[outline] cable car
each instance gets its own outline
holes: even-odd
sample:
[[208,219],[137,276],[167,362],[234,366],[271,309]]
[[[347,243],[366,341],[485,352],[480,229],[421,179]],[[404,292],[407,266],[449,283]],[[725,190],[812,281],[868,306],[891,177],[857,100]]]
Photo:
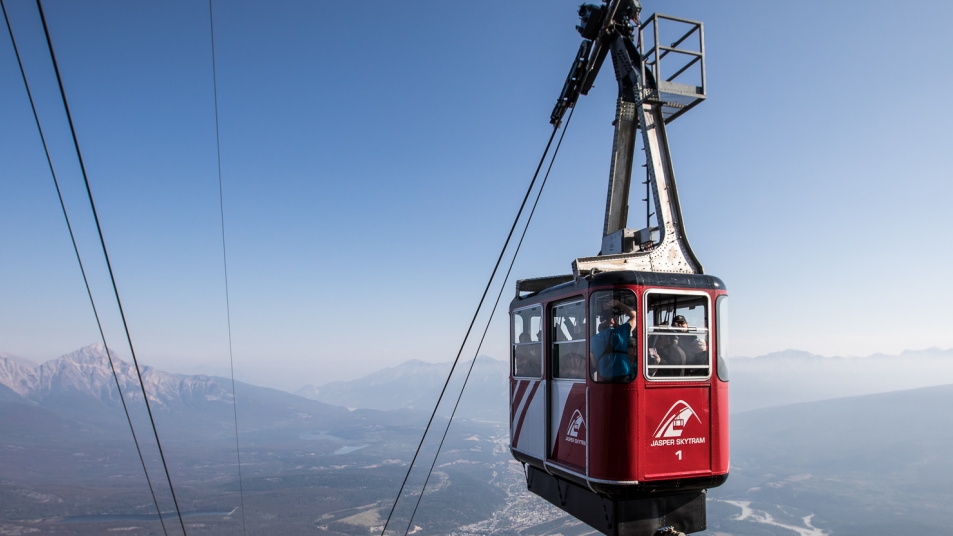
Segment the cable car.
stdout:
[[[642,23],[637,0],[609,0],[601,5],[581,5],[579,31],[584,39],[550,121],[556,126],[581,93],[587,94],[605,57],[611,55],[619,89],[603,240],[599,255],[574,259],[571,274],[517,281],[516,296],[511,303],[510,448],[513,456],[525,466],[528,489],[605,534],[691,533],[706,529],[705,490],[725,483],[729,470],[729,443],[727,345],[727,291],[721,279],[704,273],[685,236],[665,130],[666,125],[705,98],[703,28],[700,22],[655,14]],[[632,167],[639,133],[645,153],[646,227],[638,230],[626,228]],[[660,45],[659,22],[666,28],[681,26],[685,33]],[[681,78],[695,68],[694,80]]]

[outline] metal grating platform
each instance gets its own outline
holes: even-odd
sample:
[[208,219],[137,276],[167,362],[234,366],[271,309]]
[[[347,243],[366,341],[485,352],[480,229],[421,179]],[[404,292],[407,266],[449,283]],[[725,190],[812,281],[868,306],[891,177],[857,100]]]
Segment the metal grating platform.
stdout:
[[[706,93],[703,23],[666,15],[654,14],[641,24],[639,35],[639,50],[643,51],[642,78],[647,83],[642,98],[661,102],[664,122],[667,124],[705,99]],[[678,38],[665,44],[670,35],[678,35]]]

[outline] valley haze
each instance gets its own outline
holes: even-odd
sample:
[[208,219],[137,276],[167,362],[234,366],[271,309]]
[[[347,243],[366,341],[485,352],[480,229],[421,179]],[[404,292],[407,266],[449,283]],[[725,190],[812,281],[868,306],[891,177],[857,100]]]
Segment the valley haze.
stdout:
[[[709,493],[709,532],[713,534],[782,535],[894,534],[910,528],[941,532],[952,521],[949,511],[936,505],[952,502],[953,463],[945,453],[953,449],[953,414],[923,412],[924,407],[949,408],[953,403],[953,384],[953,366],[953,350],[932,349],[860,358],[827,358],[794,351],[731,360],[733,469],[727,484]],[[236,387],[246,521],[255,534],[366,534],[381,525],[450,365],[410,361],[351,381],[304,387],[295,394],[239,382]],[[161,534],[102,346],[95,344],[41,364],[6,354],[0,355],[0,531],[6,534],[95,534],[119,530],[129,534]],[[426,534],[587,534],[589,528],[525,491],[522,470],[507,451],[507,362],[480,356],[415,522]],[[173,374],[145,366],[143,377],[190,534],[218,534],[237,531],[240,522],[230,378]],[[113,356],[154,484],[160,472],[133,366]],[[165,517],[173,515],[168,491],[159,483],[156,490]]]

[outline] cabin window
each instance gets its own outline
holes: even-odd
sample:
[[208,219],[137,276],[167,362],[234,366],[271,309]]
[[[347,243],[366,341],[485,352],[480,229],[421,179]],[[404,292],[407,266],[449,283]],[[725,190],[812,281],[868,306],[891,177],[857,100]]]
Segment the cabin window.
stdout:
[[512,315],[512,338],[513,342],[512,355],[512,367],[514,377],[540,378],[542,374],[541,311],[541,306],[537,305],[514,311]]
[[585,380],[586,372],[586,346],[585,303],[582,299],[574,302],[558,304],[552,308],[551,334],[553,378]]
[[710,370],[709,331],[709,297],[704,294],[692,294],[651,292],[646,295],[645,308],[646,348],[646,375],[651,379],[661,379],[678,380],[708,378]]
[[595,291],[590,297],[589,324],[590,328],[589,359],[590,374],[593,380],[599,382],[629,382],[636,378],[638,355],[637,332],[634,328],[637,320],[636,295],[631,291],[627,290]]
[[722,295],[717,297],[716,302],[716,338],[717,374],[719,379],[725,382],[729,381],[729,371],[728,362],[729,350],[728,346],[729,338],[729,332],[728,295]]

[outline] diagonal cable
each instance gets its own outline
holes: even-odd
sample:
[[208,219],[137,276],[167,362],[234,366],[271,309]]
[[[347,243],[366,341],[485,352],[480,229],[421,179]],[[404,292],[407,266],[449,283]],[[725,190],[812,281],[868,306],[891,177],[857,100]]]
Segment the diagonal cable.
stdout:
[[217,72],[216,68],[213,5],[213,0],[209,0],[209,12],[211,51],[214,107],[215,113],[216,143],[216,149],[220,206],[223,262],[227,321],[232,393],[235,434],[236,454],[238,465],[238,471],[240,494],[240,501],[242,516],[242,533],[246,535],[246,525],[242,474],[237,409],[237,399],[234,367],[228,278],[224,208],[219,119],[219,111],[217,93]]
[[531,193],[553,142],[560,126],[555,125],[547,143],[541,158],[502,248],[462,342],[440,394],[404,478],[381,532],[381,536],[383,536],[392,517],[423,444],[448,385],[461,356],[466,343],[474,326],[498,269]]
[[123,395],[117,372],[104,333],[96,305],[91,290],[62,194],[36,108],[16,42],[5,6],[4,0],[0,0],[0,4],[23,80],[34,117],[63,214],[65,219],[73,247],[76,256],[98,328],[116,385],[122,405],[147,482],[164,534],[168,535],[155,493],[131,419],[129,411]]
[[520,239],[517,244],[493,307],[480,340],[449,419],[447,426],[444,431],[426,478],[405,531],[405,536],[409,534],[413,521],[444,443],[473,369],[498,306],[519,252],[536,209],[543,190],[546,184],[575,108],[573,106],[569,112],[565,125],[555,148],[544,178],[538,191],[533,205],[523,229]]
[[183,534],[187,534],[162,447],[138,362],[122,305],[117,285],[98,216],[72,118],[50,35],[41,0],[36,0],[45,36],[57,81],[60,94],[66,114],[73,142],[99,238],[125,333],[126,338],[139,381],[145,404],[169,487]]

